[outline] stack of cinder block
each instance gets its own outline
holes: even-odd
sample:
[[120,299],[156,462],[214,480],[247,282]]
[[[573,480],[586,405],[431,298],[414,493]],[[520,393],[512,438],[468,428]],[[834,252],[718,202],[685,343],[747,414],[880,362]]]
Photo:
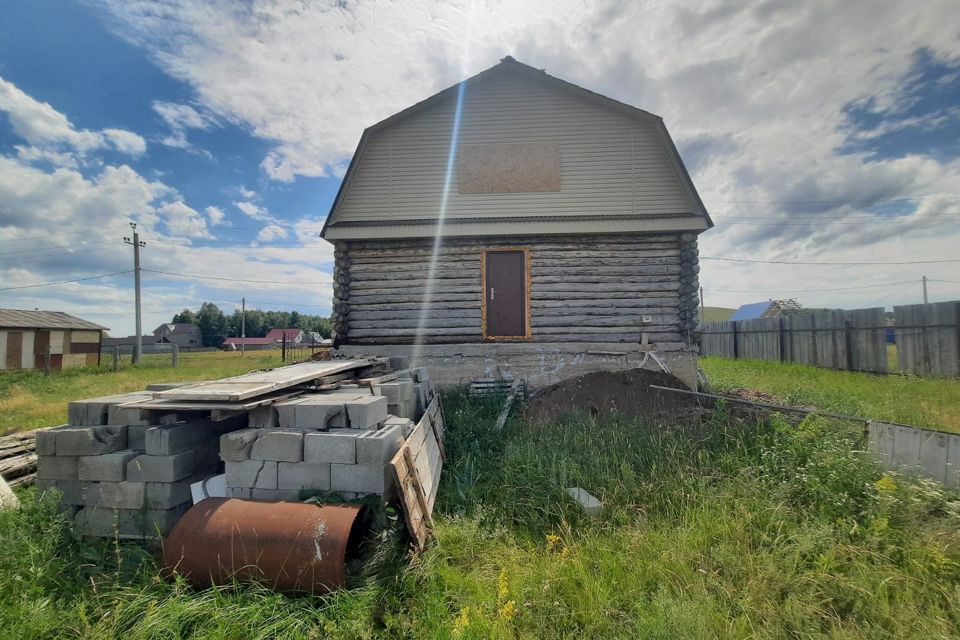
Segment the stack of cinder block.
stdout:
[[340,389],[327,393],[312,393],[251,412],[249,428],[221,436],[220,455],[225,462],[226,484],[231,497],[259,500],[297,500],[310,493],[335,492],[347,500],[370,494],[385,495],[390,493],[391,477],[388,464],[414,426],[410,419],[388,414],[389,399],[368,386],[342,385]]
[[247,415],[218,422],[207,420],[178,421],[175,415],[167,414],[152,424],[142,418],[140,410],[117,406],[149,397],[147,391],[129,394],[72,402],[69,406],[69,424],[37,433],[38,475],[37,485],[39,490],[58,489],[62,494],[61,503],[64,511],[73,517],[76,531],[83,535],[141,538],[165,534],[191,503],[190,483],[201,477],[219,472],[218,441],[224,432],[245,428]]

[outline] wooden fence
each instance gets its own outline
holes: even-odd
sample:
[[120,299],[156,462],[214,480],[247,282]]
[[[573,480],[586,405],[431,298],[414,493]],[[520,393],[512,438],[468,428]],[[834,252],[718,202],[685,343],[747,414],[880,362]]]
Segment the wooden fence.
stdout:
[[699,326],[701,354],[737,358],[748,358],[807,364],[826,368],[881,373],[888,373],[887,330],[894,329],[900,371],[925,376],[959,376],[960,369],[960,301],[931,304],[894,307],[895,325],[887,327],[884,308],[820,311],[763,319],[704,323]]

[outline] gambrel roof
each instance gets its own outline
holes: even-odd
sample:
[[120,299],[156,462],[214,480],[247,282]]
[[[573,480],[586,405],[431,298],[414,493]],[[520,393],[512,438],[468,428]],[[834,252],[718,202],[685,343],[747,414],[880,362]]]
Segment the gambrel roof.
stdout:
[[[661,117],[557,78],[508,57],[496,65],[365,129],[320,235],[330,240],[372,238],[433,237],[442,218],[444,236],[519,235],[702,231],[713,225]],[[512,147],[522,152],[559,155],[559,189],[468,191],[458,184],[457,162],[462,162],[467,150],[483,147]]]

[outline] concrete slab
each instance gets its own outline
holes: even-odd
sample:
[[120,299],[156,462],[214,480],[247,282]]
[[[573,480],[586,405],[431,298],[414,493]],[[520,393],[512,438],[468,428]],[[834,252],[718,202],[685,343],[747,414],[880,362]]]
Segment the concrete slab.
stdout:
[[601,515],[603,510],[603,503],[593,495],[581,488],[576,487],[566,489],[566,491],[581,508],[585,514],[591,517],[595,517]]

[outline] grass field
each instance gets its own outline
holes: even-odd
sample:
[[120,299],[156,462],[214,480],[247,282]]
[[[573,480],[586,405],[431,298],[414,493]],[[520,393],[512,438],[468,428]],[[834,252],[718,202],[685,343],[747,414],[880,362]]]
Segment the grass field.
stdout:
[[753,360],[737,360],[713,357],[699,359],[713,388],[719,391],[741,388],[757,389],[773,394],[789,404],[812,405],[821,409],[863,417],[927,427],[960,434],[960,379],[928,378],[900,375],[879,375],[830,370],[810,366]]
[[170,355],[145,355],[142,364],[134,368],[127,364],[115,373],[108,366],[79,368],[53,372],[48,377],[37,371],[0,371],[0,434],[64,423],[67,417],[67,402],[74,400],[145,389],[147,383],[212,379],[245,373],[255,369],[282,365],[279,351],[257,351],[248,353],[242,358],[239,352],[202,352],[180,354],[178,368],[171,367]]
[[[435,541],[412,560],[390,543],[353,588],[325,597],[285,597],[257,587],[228,587],[197,592],[181,583],[159,579],[153,554],[133,543],[89,543],[73,538],[49,501],[37,502],[26,492],[22,511],[0,513],[0,637],[181,638],[874,638],[948,638],[960,634],[960,501],[935,485],[882,474],[861,451],[861,430],[811,417],[801,424],[741,424],[721,409],[701,424],[683,428],[650,422],[593,422],[575,419],[539,426],[511,419],[501,436],[490,431],[499,406],[448,394],[446,401],[448,460],[435,513]],[[605,515],[592,521],[581,515],[562,490],[574,484],[591,490],[606,502]]]

